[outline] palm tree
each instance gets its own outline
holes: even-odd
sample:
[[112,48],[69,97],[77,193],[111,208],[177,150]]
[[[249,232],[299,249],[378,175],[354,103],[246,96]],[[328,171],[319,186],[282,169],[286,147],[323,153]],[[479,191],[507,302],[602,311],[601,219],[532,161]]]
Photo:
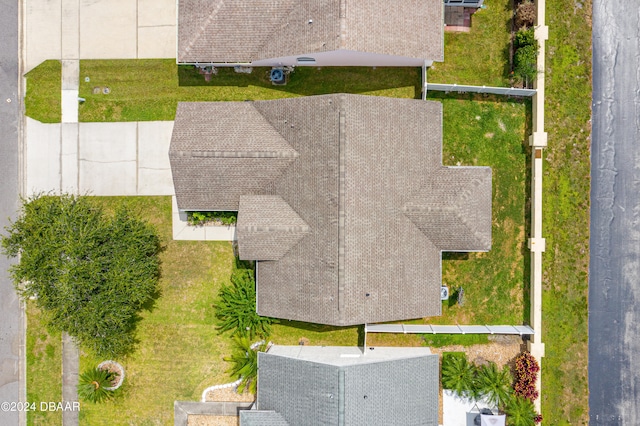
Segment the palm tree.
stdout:
[[507,424],[510,426],[535,426],[537,415],[533,402],[530,400],[519,396],[512,399],[505,408],[505,412],[507,415]]
[[475,398],[475,384],[477,369],[475,366],[467,361],[466,355],[460,356],[455,356],[451,354],[443,357],[442,372],[442,382],[443,388],[453,390],[458,396]]
[[237,390],[240,394],[246,389],[255,394],[257,390],[258,356],[258,352],[264,352],[267,346],[264,340],[258,344],[252,344],[247,337],[234,337],[235,347],[230,357],[225,357],[224,360],[232,364],[231,368],[227,371],[233,377],[242,380],[238,386]]
[[79,383],[77,387],[78,395],[83,399],[90,402],[97,403],[110,398],[113,391],[109,389],[116,374],[110,371],[95,368],[93,369],[89,369],[79,376]]
[[478,369],[477,380],[477,387],[479,396],[485,399],[488,403],[501,409],[512,399],[513,391],[512,386],[513,378],[507,365],[500,371],[496,364],[492,362],[487,365],[485,365]]

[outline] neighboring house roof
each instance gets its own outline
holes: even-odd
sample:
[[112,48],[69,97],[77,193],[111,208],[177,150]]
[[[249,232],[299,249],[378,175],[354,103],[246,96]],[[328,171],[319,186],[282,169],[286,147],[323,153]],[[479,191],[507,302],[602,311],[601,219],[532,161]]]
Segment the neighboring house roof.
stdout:
[[240,426],[289,426],[289,424],[280,413],[273,411],[251,410],[240,411],[239,422]]
[[257,60],[338,50],[356,51],[442,61],[443,57],[443,0],[395,0],[391,2],[380,0],[247,0],[239,1],[217,0],[178,0],[178,62],[251,62]]
[[439,102],[355,95],[336,94],[270,101],[179,104],[170,151],[170,157],[178,205],[181,210],[238,210],[237,236],[240,258],[257,260],[257,310],[260,315],[334,325],[372,323],[440,315],[441,251],[487,251],[491,245],[491,170],[487,167],[446,167],[441,164],[442,108]]
[[259,353],[258,364],[258,389],[256,405],[259,410],[271,410],[281,414],[290,424],[303,425],[419,425],[438,426],[439,364],[438,355],[431,355],[428,348],[367,348],[364,353],[358,347],[340,347],[282,346],[274,345],[268,353]]

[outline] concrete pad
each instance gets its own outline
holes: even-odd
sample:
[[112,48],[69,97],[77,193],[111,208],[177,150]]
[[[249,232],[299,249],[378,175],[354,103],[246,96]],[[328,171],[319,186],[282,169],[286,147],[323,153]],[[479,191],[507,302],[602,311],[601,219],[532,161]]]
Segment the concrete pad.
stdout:
[[27,197],[44,192],[60,193],[60,181],[61,177],[60,164],[60,144],[61,124],[44,124],[25,116],[25,137],[26,181],[25,185]]
[[453,391],[447,390],[443,390],[443,425],[448,426],[473,426],[475,417],[479,413],[479,409],[486,408],[492,408],[484,401],[475,402],[466,398],[459,398]]
[[80,33],[82,41],[80,48],[80,58],[108,59],[112,58],[125,59],[137,58],[137,2],[129,0],[80,0]]
[[61,56],[61,0],[32,0],[23,3],[24,7],[23,29],[25,37],[25,43],[24,47],[25,57],[25,73],[34,68],[46,59],[59,59]]
[[174,195],[174,189],[169,160],[169,148],[173,127],[173,121],[158,121],[154,122],[138,122],[138,195]]
[[63,123],[61,129],[61,156],[60,160],[61,168],[61,190],[67,193],[78,194],[78,123]]
[[174,0],[138,0],[138,26],[141,27],[164,26],[176,26],[176,8],[177,2]]
[[177,204],[176,197],[172,195],[172,220],[173,240],[180,240],[203,241],[236,241],[236,226],[188,226],[187,213],[179,211]]
[[138,28],[138,58],[175,58],[177,53],[176,40],[176,26],[157,26],[155,27],[142,27]]
[[137,181],[136,183],[137,143],[136,137],[137,129],[137,123],[133,122],[125,123],[79,123],[79,192],[94,195],[136,195]]
[[78,109],[79,107],[78,96],[79,90],[62,90],[62,123],[78,123]]
[[236,241],[236,226],[204,226],[202,227],[205,231],[205,241]]
[[62,0],[62,8],[61,47],[61,59],[79,59],[80,34],[79,33],[80,28],[79,15],[79,0]]
[[62,90],[79,90],[79,60],[62,60]]

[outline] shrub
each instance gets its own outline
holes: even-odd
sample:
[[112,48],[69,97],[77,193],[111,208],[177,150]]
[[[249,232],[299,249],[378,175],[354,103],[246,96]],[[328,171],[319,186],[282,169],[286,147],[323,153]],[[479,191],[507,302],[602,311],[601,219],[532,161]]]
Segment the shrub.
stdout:
[[232,378],[242,379],[236,390],[241,393],[246,389],[255,395],[257,388],[258,360],[258,352],[265,352],[267,344],[263,341],[256,344],[252,345],[250,340],[246,337],[236,337],[234,340],[235,345],[231,356],[223,359],[232,364],[231,368],[226,371],[231,374]]
[[518,49],[516,52],[514,60],[514,75],[526,86],[536,78],[537,72],[536,60],[537,58],[537,48],[534,46],[525,46]]
[[540,368],[535,358],[528,352],[524,352],[515,359],[515,379],[514,390],[516,395],[532,401],[538,398],[539,394],[535,387],[537,378]]
[[235,269],[231,276],[231,285],[222,285],[217,300],[214,305],[215,313],[218,323],[218,329],[220,333],[231,331],[232,336],[246,337],[252,339],[256,337],[267,338],[271,331],[270,325],[276,320],[272,318],[259,316],[256,311],[256,297],[254,273],[253,269]]
[[487,365],[480,367],[477,374],[477,393],[480,398],[484,398],[487,402],[501,409],[507,405],[512,398],[513,392],[512,386],[513,378],[507,365],[501,371],[496,364],[492,362]]
[[517,49],[527,46],[536,46],[537,43],[535,39],[535,35],[534,31],[531,27],[530,29],[522,29],[516,32],[515,36],[515,40],[514,47]]
[[507,404],[504,411],[507,415],[506,422],[508,426],[532,426],[542,421],[542,416],[536,413],[535,408],[532,401],[528,399],[520,397],[515,397]]
[[517,6],[515,14],[515,23],[517,28],[524,28],[533,26],[536,18],[536,13],[537,13],[535,5],[531,0],[525,0]]
[[198,211],[188,211],[187,214],[187,219],[189,224],[193,226],[198,226],[203,225],[208,222],[216,221],[224,225],[234,225],[237,221],[237,212],[231,211],[206,211],[202,212]]
[[470,398],[474,398],[476,393],[476,377],[477,369],[474,364],[469,363],[464,353],[444,353],[442,363],[442,385],[444,389],[448,389],[454,391],[458,396]]
[[102,370],[97,368],[93,368],[86,371],[79,376],[79,380],[77,388],[78,396],[82,399],[94,403],[98,403],[111,398],[113,391],[109,389],[116,374],[107,370]]

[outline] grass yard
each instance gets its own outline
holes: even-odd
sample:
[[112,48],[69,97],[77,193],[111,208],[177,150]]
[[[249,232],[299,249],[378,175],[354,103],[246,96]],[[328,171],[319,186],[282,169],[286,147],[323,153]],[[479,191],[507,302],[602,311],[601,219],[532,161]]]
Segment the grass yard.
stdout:
[[591,80],[591,1],[571,2],[547,0],[546,16],[549,29],[546,63],[546,123],[548,135],[548,147],[545,151],[544,177],[543,236],[547,239],[543,262],[543,341],[546,345],[546,355],[542,363],[542,406],[546,424],[559,425],[588,424],[588,297],[589,227]]
[[[234,261],[231,244],[226,242],[202,242],[172,241],[171,236],[171,201],[169,197],[95,197],[94,200],[110,210],[121,201],[157,226],[166,250],[161,254],[163,275],[160,284],[162,294],[151,310],[143,313],[137,331],[139,346],[136,352],[119,361],[126,368],[126,381],[112,401],[100,404],[81,403],[80,424],[99,425],[120,425],[173,424],[173,401],[178,400],[199,400],[202,392],[208,386],[232,381],[226,372],[228,365],[221,359],[231,353],[232,340],[226,335],[218,335],[214,325],[214,313],[211,307],[221,284],[228,281]],[[49,333],[44,329],[41,314],[31,305],[28,311],[28,401],[61,401],[61,338],[59,333]],[[297,344],[300,338],[308,338],[311,344],[356,345],[358,341],[358,329],[354,327],[339,328],[294,323],[275,325],[271,341],[282,344]],[[29,416],[29,424],[59,425],[62,417],[54,413],[37,413]],[[95,367],[101,360],[83,352],[81,358],[81,371]]]
[[[130,121],[173,120],[178,101],[230,101],[261,100],[341,92],[371,94],[395,97],[415,97],[420,95],[420,70],[411,68],[380,68],[376,69],[356,67],[350,68],[329,68],[299,67],[291,75],[287,86],[274,86],[268,81],[268,68],[255,68],[251,74],[236,73],[230,68],[219,69],[217,76],[213,76],[210,82],[206,82],[193,66],[176,66],[174,59],[164,60],[82,60],[80,67],[80,96],[87,99],[79,108],[79,117],[81,122],[108,121]],[[110,94],[94,93],[94,88],[110,87]],[[89,76],[89,83],[83,80]]]
[[25,114],[30,117],[45,123],[57,123],[61,122],[61,80],[62,66],[60,60],[47,60],[26,74],[27,86],[25,101]]
[[36,404],[36,410],[27,412],[27,425],[59,425],[63,422],[61,412],[51,411],[40,411],[40,402],[55,402],[62,401],[62,389],[60,380],[62,372],[62,353],[61,332],[50,332],[41,326],[42,313],[33,302],[29,301],[26,309],[28,334],[26,343],[27,373],[27,402]]
[[512,8],[510,0],[486,0],[484,4],[486,8],[478,10],[471,18],[471,31],[467,33],[461,33],[445,32],[444,38],[445,42],[444,62],[435,64],[428,71],[428,81],[432,83],[440,83],[497,86],[509,86],[509,76],[510,70],[509,59],[510,39]]
[[[442,316],[403,322],[408,323],[452,324],[498,324],[515,325],[529,322],[529,254],[526,244],[526,238],[529,233],[529,179],[530,149],[527,141],[529,117],[531,109],[529,101],[502,100],[498,101],[492,98],[442,96],[435,98],[443,103],[444,124],[443,133],[443,164],[451,166],[490,166],[493,172],[492,237],[492,249],[486,253],[443,253],[442,271],[444,284],[448,285],[452,296],[449,301],[443,303]],[[487,336],[435,335],[425,335],[425,342],[432,346],[442,346],[452,344],[475,344],[488,342]],[[415,335],[376,334],[368,338],[372,344],[417,345],[422,337]],[[455,292],[461,285],[464,289],[464,306],[458,306]]]

